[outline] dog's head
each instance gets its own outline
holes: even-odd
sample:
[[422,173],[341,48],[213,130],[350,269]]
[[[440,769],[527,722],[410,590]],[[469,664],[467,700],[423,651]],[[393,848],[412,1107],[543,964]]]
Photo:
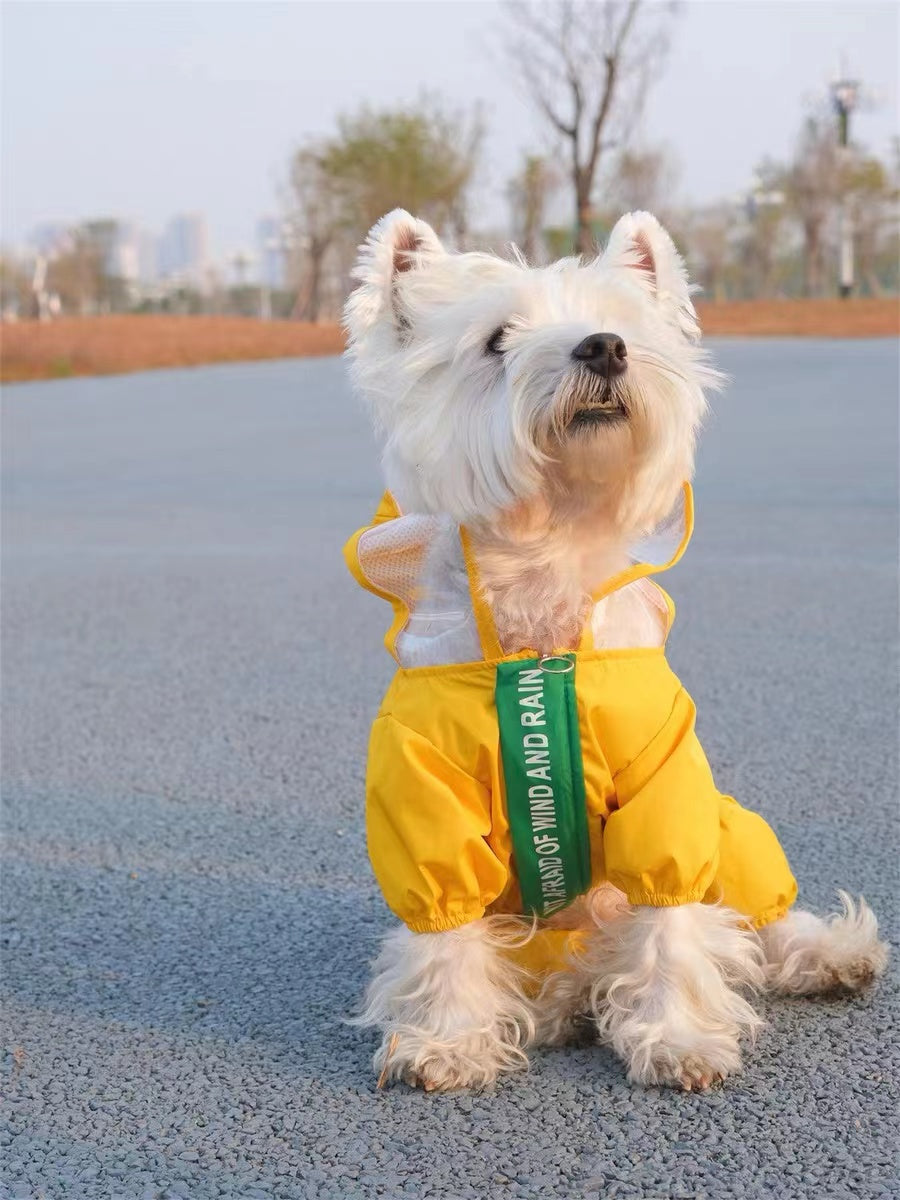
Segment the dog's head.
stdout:
[[384,439],[387,482],[404,510],[448,513],[461,521],[490,521],[541,493],[556,505],[581,510],[601,499],[632,532],[642,532],[668,511],[682,483],[692,472],[695,436],[705,408],[703,389],[718,382],[699,345],[699,329],[684,265],[665,229],[649,213],[628,213],[615,225],[604,253],[588,264],[568,258],[540,270],[484,253],[447,253],[429,225],[399,209],[379,221],[363,247],[354,273],[358,283],[345,312],[354,380],[371,406]]

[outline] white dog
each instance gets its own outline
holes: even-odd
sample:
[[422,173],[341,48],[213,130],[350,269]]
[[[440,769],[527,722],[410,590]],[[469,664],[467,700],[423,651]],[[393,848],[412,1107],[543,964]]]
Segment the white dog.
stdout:
[[[843,911],[825,920],[791,908],[797,889],[776,839],[763,820],[716,791],[693,728],[693,704],[665,662],[663,647],[674,614],[670,599],[647,577],[681,555],[690,532],[692,457],[708,389],[720,382],[704,353],[684,267],[669,236],[649,213],[624,215],[597,261],[564,260],[542,270],[482,253],[448,254],[429,225],[399,210],[379,221],[362,250],[346,314],[351,371],[383,437],[388,491],[374,522],[348,544],[348,562],[361,583],[392,603],[395,617],[386,641],[400,667],[373,729],[367,786],[369,851],[386,899],[405,925],[386,937],[360,1020],[383,1031],[374,1066],[381,1075],[439,1089],[490,1084],[502,1070],[524,1065],[528,1044],[562,1040],[581,1016],[589,1018],[639,1082],[701,1088],[740,1069],[739,1041],[761,1023],[746,994],[766,986],[789,994],[860,988],[883,971],[887,955],[870,908],[842,894]],[[667,551],[646,540],[663,526],[673,540]]]

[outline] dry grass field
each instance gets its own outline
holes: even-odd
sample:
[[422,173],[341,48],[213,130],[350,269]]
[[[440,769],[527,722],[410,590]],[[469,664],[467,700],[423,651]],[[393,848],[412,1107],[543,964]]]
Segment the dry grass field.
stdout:
[[65,318],[45,324],[29,321],[1,326],[0,378],[7,382],[85,375],[105,375],[160,368],[193,366],[219,362],[338,354],[343,349],[343,337],[338,326],[217,316],[115,315],[83,318]]
[[900,332],[900,297],[889,298],[739,301],[714,303],[699,302],[698,309],[705,334],[712,336],[746,336],[845,337],[896,337]]
[[[0,376],[5,383],[80,375],[102,375],[169,367],[192,366],[218,362],[337,354],[344,345],[339,326],[282,321],[261,322],[253,319],[215,316],[184,317],[159,315],[65,318],[45,325],[30,321],[2,325]],[[705,334],[724,336],[789,336],[856,337],[897,336],[900,332],[900,304],[896,298],[882,299],[749,301],[699,304]]]

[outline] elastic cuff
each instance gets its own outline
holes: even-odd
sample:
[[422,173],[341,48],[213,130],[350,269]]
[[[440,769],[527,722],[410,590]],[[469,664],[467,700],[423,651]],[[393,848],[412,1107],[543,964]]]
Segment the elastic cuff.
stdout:
[[673,907],[702,902],[709,888],[704,888],[681,896],[663,895],[645,892],[626,892],[626,896],[630,905],[654,907]]
[[444,932],[459,928],[464,925],[474,922],[484,916],[485,911],[483,907],[452,917],[448,916],[416,921],[405,921],[407,926],[413,933],[431,933]]
[[782,919],[786,916],[793,902],[791,904],[783,905],[766,910],[760,915],[749,919],[753,929],[758,930],[766,926]]

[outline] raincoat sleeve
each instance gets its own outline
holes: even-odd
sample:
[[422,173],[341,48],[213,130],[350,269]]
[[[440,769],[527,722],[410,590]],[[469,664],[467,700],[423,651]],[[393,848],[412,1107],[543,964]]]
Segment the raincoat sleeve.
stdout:
[[377,717],[371,735],[367,781],[367,838],[372,867],[389,907],[413,932],[435,932],[451,929],[480,918],[507,885],[508,872],[486,841],[491,829],[491,803],[488,788],[469,775],[427,739],[387,714]]
[[731,796],[721,795],[720,800],[720,866],[713,893],[706,900],[719,900],[727,906],[747,915],[757,928],[782,918],[797,898],[798,887],[784,852],[773,830],[760,815],[741,806]]
[[608,880],[625,893],[631,904],[659,907],[703,901],[715,881],[719,865],[719,798],[707,760],[695,732],[695,706],[683,688],[676,694],[671,715],[646,747],[614,779],[618,808],[609,815],[604,832],[604,851]]
[[647,746],[614,780],[618,808],[608,819],[604,835],[606,867],[610,881],[625,892],[631,903],[658,907],[697,902],[719,902],[745,915],[757,928],[783,916],[796,898],[797,886],[777,837],[763,818],[717,791],[704,753],[695,732],[695,707],[689,695],[681,688],[666,724]]

